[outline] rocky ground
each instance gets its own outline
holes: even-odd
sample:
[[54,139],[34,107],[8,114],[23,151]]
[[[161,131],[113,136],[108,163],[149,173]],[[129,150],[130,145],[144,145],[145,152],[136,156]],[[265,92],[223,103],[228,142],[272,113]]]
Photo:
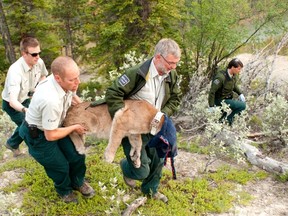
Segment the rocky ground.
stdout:
[[[284,183],[277,181],[271,177],[266,178],[266,179],[255,182],[251,182],[244,186],[240,185],[237,186],[237,190],[242,190],[252,195],[253,199],[249,204],[245,206],[236,204],[229,212],[221,214],[210,214],[208,215],[227,216],[281,216],[288,215],[288,182]],[[182,151],[179,151],[179,154],[176,158],[175,164],[177,172],[178,178],[190,177],[193,178],[198,175],[199,170],[203,170],[203,168],[207,162],[207,156],[203,155],[190,153]],[[240,165],[233,164],[220,160],[218,160],[209,167],[210,170],[213,170],[222,165],[227,164],[234,166],[238,166]],[[256,166],[251,169],[257,171],[258,169]]]

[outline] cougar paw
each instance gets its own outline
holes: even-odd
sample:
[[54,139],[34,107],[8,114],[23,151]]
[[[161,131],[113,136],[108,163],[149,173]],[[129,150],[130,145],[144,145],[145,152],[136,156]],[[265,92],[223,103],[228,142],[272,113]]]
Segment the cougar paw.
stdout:
[[133,154],[132,155],[130,151],[130,157],[133,162],[137,160],[139,157],[136,153],[136,152]]
[[76,148],[77,152],[82,155],[85,155],[86,153],[86,148],[84,147],[78,147],[80,148]]
[[132,159],[133,165],[135,168],[140,168],[141,164],[140,158],[136,159],[134,162]]
[[139,153],[138,155],[136,151],[134,152],[131,151],[130,154],[130,158],[133,163],[133,165],[135,168],[139,168],[141,165],[140,157]]
[[105,150],[104,154],[104,158],[106,162],[111,163],[113,162],[115,156],[116,155],[112,153],[106,150]]

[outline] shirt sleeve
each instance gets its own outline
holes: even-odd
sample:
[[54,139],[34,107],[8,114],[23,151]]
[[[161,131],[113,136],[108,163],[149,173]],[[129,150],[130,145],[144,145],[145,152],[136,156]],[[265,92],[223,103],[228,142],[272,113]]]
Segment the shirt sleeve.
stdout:
[[48,130],[53,130],[59,127],[60,120],[62,112],[60,111],[59,110],[59,104],[50,100],[45,102],[42,107],[43,107],[42,116],[42,125],[43,129]]
[[[212,79],[211,87],[209,92],[208,99],[209,107],[213,107],[215,104],[215,96],[217,91],[221,88],[222,88],[224,80],[223,81],[223,77],[219,76],[217,76],[213,81]],[[225,77],[224,78],[225,80]]]
[[[171,80],[170,95],[168,95],[168,99],[161,110],[164,113],[169,116],[173,115],[177,110],[181,102],[182,92],[181,94],[181,89],[179,85],[179,78],[175,70],[172,75],[171,73]],[[168,94],[167,92],[164,94]]]
[[40,64],[41,76],[47,76],[48,74],[48,72],[44,62],[42,59],[40,59],[38,60]]
[[20,74],[15,71],[16,72],[12,71],[9,71],[7,79],[8,94],[12,94],[18,98],[20,92],[21,86],[21,81],[22,79]]
[[236,79],[233,91],[237,93],[238,95],[242,94],[242,92],[237,82],[238,82],[238,79]]
[[134,89],[135,85],[135,77],[134,77],[132,76],[137,74],[136,73],[132,73],[128,70],[118,78],[116,78],[116,79],[111,86],[107,88],[105,96],[105,99],[108,106],[108,110],[112,118],[113,118],[115,114],[117,111],[125,106],[124,102],[125,96],[126,96]]

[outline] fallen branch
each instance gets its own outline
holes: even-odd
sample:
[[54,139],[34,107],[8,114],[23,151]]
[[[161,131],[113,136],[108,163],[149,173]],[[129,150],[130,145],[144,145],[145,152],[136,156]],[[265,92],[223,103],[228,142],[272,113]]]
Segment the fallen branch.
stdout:
[[288,133],[288,129],[281,131],[277,131],[263,132],[248,134],[247,137],[249,138],[253,138],[261,136],[272,136],[279,135],[283,134]]
[[186,129],[185,129],[180,126],[179,126],[181,130],[181,131],[186,132],[190,132],[201,129],[206,128],[204,127],[208,124],[203,124],[199,126],[194,128]]
[[288,172],[288,164],[283,163],[270,158],[264,155],[255,147],[249,144],[247,144],[251,141],[245,139],[241,140],[238,140],[237,135],[231,132],[227,131],[222,131],[224,132],[218,133],[215,138],[223,142],[227,147],[228,145],[233,147],[240,148],[243,152],[247,159],[251,164],[256,166],[269,172],[271,172],[275,174],[283,174]]
[[128,206],[122,213],[122,216],[128,216],[132,215],[133,212],[140,206],[145,204],[147,200],[147,197],[140,197],[135,200],[129,205]]

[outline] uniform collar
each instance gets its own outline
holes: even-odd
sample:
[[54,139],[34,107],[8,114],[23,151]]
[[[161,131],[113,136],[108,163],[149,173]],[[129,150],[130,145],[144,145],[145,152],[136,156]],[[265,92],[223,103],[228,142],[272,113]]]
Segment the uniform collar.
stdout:
[[[59,95],[59,97],[63,97],[67,94],[66,93],[56,80],[53,74],[52,73],[49,77],[51,78],[52,82],[56,89]],[[69,92],[70,91],[66,92],[69,93]]]
[[233,74],[232,76],[229,72],[231,70],[227,69],[227,73],[230,78],[232,79],[233,78]]
[[20,59],[19,59],[22,66],[24,70],[24,72],[28,72],[32,69],[33,69],[34,66],[31,68],[30,68],[23,57],[24,56],[20,57]]

